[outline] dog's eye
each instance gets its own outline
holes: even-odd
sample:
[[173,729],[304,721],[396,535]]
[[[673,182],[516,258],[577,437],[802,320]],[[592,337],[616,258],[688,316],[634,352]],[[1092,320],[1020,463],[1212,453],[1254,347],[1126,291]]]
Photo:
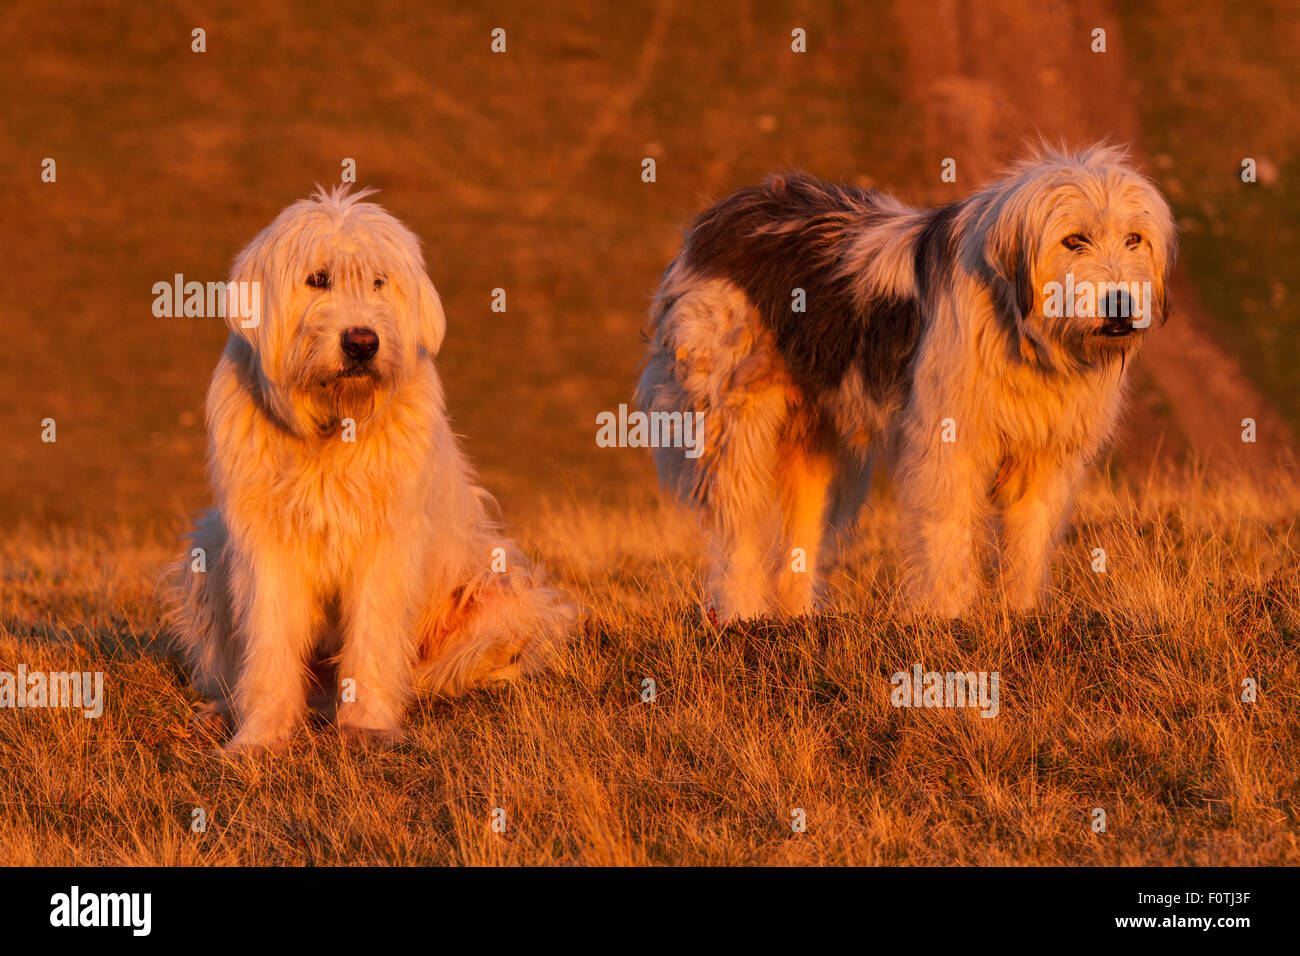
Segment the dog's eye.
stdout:
[[386,280],[382,277],[378,277],[374,279],[373,288],[377,291],[382,290],[386,284]]
[[1130,249],[1134,249],[1141,245],[1142,241],[1142,236],[1138,233],[1134,232],[1129,234],[1126,238],[1126,244]]
[[1078,251],[1087,245],[1087,240],[1084,235],[1076,233],[1068,236],[1062,240],[1062,244],[1068,249],[1074,251]]
[[309,287],[321,289],[328,289],[331,285],[331,277],[329,271],[321,269],[307,276],[306,283]]

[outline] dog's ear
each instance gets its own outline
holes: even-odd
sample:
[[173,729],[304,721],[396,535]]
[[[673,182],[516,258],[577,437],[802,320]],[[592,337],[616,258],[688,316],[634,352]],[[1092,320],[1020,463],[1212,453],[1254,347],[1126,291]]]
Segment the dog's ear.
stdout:
[[1171,285],[1172,276],[1178,253],[1178,245],[1176,235],[1171,222],[1169,230],[1169,237],[1165,243],[1163,261],[1154,292],[1154,307],[1157,321],[1163,325],[1168,319],[1173,309]]
[[1033,267],[1023,237],[1015,230],[1004,233],[991,229],[988,242],[987,255],[995,306],[1009,325],[1021,333],[1034,307],[1034,291],[1032,283]]
[[1011,268],[1012,277],[1011,282],[1017,308],[1019,320],[1022,324],[1027,321],[1034,308],[1034,291],[1031,278],[1033,271],[1028,254],[1023,247],[1023,243],[1018,243],[1019,248],[1016,250]]
[[1168,270],[1158,279],[1154,293],[1154,308],[1156,320],[1161,325],[1166,323],[1172,312],[1173,305],[1172,300],[1172,294],[1169,286],[1171,277]]
[[235,259],[227,289],[227,301],[224,319],[231,331],[257,349],[259,342],[266,333],[267,319],[277,304],[273,301],[275,284],[271,279],[269,227],[246,245]]
[[1009,214],[1005,211],[987,229],[985,254],[987,271],[994,310],[1010,337],[1012,348],[1025,360],[1032,363],[1046,361],[1051,351],[1040,323],[1034,320],[1036,301],[1034,282],[1037,250],[1032,233],[1021,220],[1021,215]]
[[1147,237],[1151,252],[1151,271],[1153,280],[1149,303],[1143,302],[1148,311],[1147,317],[1149,324],[1165,324],[1173,310],[1171,284],[1175,265],[1179,254],[1178,227],[1167,201],[1155,183],[1132,171],[1131,195],[1126,197],[1128,204],[1140,211],[1140,218],[1134,223],[1139,231]]
[[415,304],[419,333],[419,344],[431,358],[438,354],[446,332],[446,323],[445,314],[438,294],[433,284],[425,274],[421,273],[418,278],[418,290]]

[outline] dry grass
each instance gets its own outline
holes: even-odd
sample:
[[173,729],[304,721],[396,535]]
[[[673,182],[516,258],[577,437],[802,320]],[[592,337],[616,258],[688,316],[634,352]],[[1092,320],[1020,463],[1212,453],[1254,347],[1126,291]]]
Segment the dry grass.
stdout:
[[[699,623],[686,599],[698,589],[695,536],[679,516],[653,506],[555,507],[529,529],[555,573],[590,607],[583,635],[556,673],[452,701],[424,701],[409,718],[410,744],[387,752],[348,749],[325,727],[304,728],[287,755],[237,764],[216,758],[189,718],[194,698],[184,677],[164,653],[154,578],[169,549],[162,534],[143,544],[136,532],[17,534],[5,540],[0,669],[105,670],[108,700],[102,720],[57,711],[11,711],[0,722],[0,862],[97,864],[510,863],[1114,863],[1297,863],[1300,567],[1296,557],[1298,494],[1180,475],[1117,491],[1097,477],[1064,552],[1051,608],[1041,617],[1009,619],[992,607],[957,625],[906,624],[889,613],[895,516],[886,496],[864,520],[863,533],[834,580],[842,612],[801,623],[761,623],[716,634]],[[997,670],[1002,678],[999,717],[981,720],[974,711],[893,709],[888,703],[889,675],[919,662],[933,670]],[[1107,574],[1089,570],[1093,547],[1108,551]],[[1239,701],[1246,676],[1260,684],[1256,704]],[[791,832],[791,809],[807,811],[807,833]],[[1094,807],[1107,810],[1107,833],[1089,829]],[[207,833],[189,831],[194,807],[207,813]],[[491,832],[490,812],[505,809],[508,832]],[[646,677],[657,683],[657,701],[640,701]]]

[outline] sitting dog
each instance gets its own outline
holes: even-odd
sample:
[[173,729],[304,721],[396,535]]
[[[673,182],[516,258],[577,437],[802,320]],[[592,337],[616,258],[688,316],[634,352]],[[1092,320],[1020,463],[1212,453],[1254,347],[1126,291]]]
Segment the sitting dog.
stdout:
[[226,315],[232,331],[208,390],[209,471],[216,503],[191,532],[189,553],[173,568],[176,630],[200,690],[237,723],[228,750],[283,746],[306,713],[311,676],[324,674],[342,732],[383,743],[402,738],[404,708],[416,691],[455,694],[480,683],[535,671],[564,643],[575,615],[496,526],[491,497],[480,487],[452,432],[434,359],[445,335],[445,317],[415,236],[381,207],[340,186],[289,206],[237,256],[229,289],[252,283],[255,316]]

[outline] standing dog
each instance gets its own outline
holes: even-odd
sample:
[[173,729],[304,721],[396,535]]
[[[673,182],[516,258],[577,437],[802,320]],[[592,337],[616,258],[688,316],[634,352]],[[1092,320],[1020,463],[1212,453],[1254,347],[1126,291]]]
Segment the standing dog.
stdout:
[[441,384],[433,361],[445,333],[445,317],[415,236],[379,206],[343,187],[291,205],[242,251],[233,267],[232,284],[251,284],[261,308],[250,320],[227,314],[231,334],[208,391],[209,471],[217,506],[202,517],[190,538],[191,551],[176,567],[176,629],[200,690],[238,722],[229,750],[283,745],[306,713],[310,676],[334,664],[338,725],[363,740],[399,740],[406,703],[416,690],[454,694],[479,683],[536,670],[564,638],[573,615],[490,517],[491,498],[476,482],[449,426]]
[[903,517],[903,587],[910,606],[946,616],[961,614],[979,593],[978,535],[990,508],[999,509],[1002,594],[1013,608],[1031,608],[1046,595],[1049,553],[1063,530],[1083,467],[1112,433],[1124,399],[1126,362],[1168,308],[1167,280],[1176,252],[1172,214],[1157,188],[1134,171],[1118,148],[1095,147],[1073,154],[1043,150],[969,198],[937,209],[915,210],[879,193],[792,173],[737,192],[697,217],[663,279],[652,308],[647,363],[638,388],[638,404],[648,412],[704,412],[704,451],[696,460],[664,447],[655,453],[662,482],[700,511],[712,551],[712,609],[721,620],[813,610],[818,597],[817,558],[832,510],[851,514],[881,450],[895,465]]

